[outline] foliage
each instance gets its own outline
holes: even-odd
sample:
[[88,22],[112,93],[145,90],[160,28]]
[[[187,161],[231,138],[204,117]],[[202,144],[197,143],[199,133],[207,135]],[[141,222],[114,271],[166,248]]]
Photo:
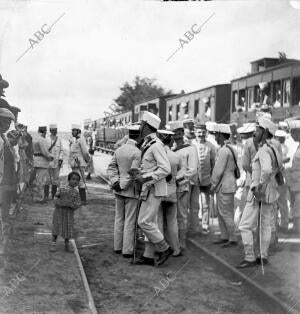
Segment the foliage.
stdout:
[[126,82],[120,87],[121,93],[114,101],[121,107],[121,111],[125,111],[132,110],[135,104],[139,102],[145,101],[149,99],[165,95],[169,95],[173,92],[171,90],[167,91],[162,87],[156,84],[155,83],[156,79],[152,78],[142,77],[136,76],[132,84]]

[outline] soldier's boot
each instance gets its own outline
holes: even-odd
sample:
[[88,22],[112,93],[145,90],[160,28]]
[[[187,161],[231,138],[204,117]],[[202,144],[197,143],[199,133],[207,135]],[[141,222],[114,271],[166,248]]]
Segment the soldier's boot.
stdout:
[[85,188],[79,188],[79,193],[82,204],[85,205],[87,204],[86,193],[86,192]]
[[44,188],[44,199],[42,200],[47,201],[49,200],[49,185],[45,185]]
[[55,194],[56,196],[57,189],[57,185],[52,185],[52,191],[51,189],[52,199],[54,199]]

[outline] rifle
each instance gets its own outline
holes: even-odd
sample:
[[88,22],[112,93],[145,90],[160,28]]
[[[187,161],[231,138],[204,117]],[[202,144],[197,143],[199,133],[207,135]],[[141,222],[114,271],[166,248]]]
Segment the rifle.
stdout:
[[79,169],[80,174],[82,178],[82,180],[85,186],[85,188],[88,194],[89,194],[86,183],[85,179],[84,174],[80,166],[80,163],[77,157],[74,157],[75,162],[77,165],[77,166]]

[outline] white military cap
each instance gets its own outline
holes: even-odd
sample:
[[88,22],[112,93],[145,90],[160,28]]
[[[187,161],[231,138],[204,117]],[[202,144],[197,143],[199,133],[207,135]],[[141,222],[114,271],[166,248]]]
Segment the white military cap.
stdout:
[[290,120],[292,121],[287,121],[288,127],[291,129],[300,129],[300,120]]
[[14,115],[9,109],[5,108],[0,108],[0,117],[10,118],[11,120],[15,121],[15,117]]
[[57,129],[57,124],[50,124],[49,127],[49,129]]
[[240,134],[244,134],[251,133],[255,131],[256,127],[255,123],[246,123],[241,127],[237,128],[237,132]]
[[156,131],[160,134],[167,135],[174,135],[175,133],[171,131],[167,130],[158,130]]
[[156,129],[158,129],[160,125],[161,121],[161,119],[156,115],[147,111],[144,111],[142,116],[141,121],[145,121],[146,122],[151,126]]
[[205,123],[207,131],[212,132],[217,132],[218,130],[217,124],[216,122],[208,121]]
[[264,116],[262,116],[258,118],[258,125],[263,128],[266,129],[268,129],[271,134],[274,135],[275,135],[275,133],[277,129],[277,125],[269,119]]
[[285,131],[281,130],[276,130],[275,135],[277,137],[286,137],[287,135],[287,133]]
[[80,124],[72,124],[71,127],[72,130],[75,129],[81,130],[81,128]]
[[256,115],[257,120],[261,117],[265,117],[267,119],[271,120],[271,114],[268,112],[257,112]]
[[288,127],[288,123],[285,121],[281,121],[278,123],[280,127]]
[[175,131],[174,130],[182,128],[182,129],[184,128],[183,123],[182,121],[172,121],[168,123],[168,125],[171,131]]
[[231,134],[231,130],[230,125],[226,124],[217,124],[217,132],[225,134]]
[[189,119],[191,118],[187,119],[186,119],[182,121],[184,123],[182,124],[190,123],[194,123],[194,119]]
[[131,125],[127,126],[127,129],[130,131],[138,131],[140,129],[140,125],[136,125],[138,124],[134,125]]

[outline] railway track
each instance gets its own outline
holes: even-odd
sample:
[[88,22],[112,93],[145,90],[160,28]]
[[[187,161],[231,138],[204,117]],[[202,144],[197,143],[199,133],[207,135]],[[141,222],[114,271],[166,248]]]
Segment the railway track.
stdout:
[[297,313],[292,307],[284,304],[259,286],[243,277],[239,272],[217,258],[201,247],[193,240],[189,241],[187,251],[183,257],[171,258],[161,267],[157,268],[149,266],[132,266],[129,260],[115,254],[112,249],[114,210],[114,195],[108,190],[95,186],[90,190],[92,199],[84,211],[81,211],[78,223],[80,232],[80,236],[77,241],[78,250],[96,309],[99,313],[165,313],[279,313]]

